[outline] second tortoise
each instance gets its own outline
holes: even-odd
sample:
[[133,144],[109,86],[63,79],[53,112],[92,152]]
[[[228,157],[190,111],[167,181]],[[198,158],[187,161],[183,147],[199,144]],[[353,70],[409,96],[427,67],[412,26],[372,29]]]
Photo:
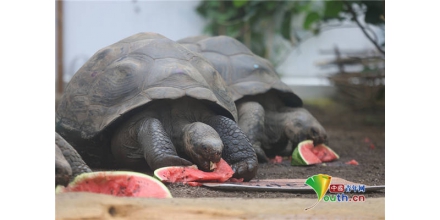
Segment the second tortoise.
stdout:
[[291,88],[282,81],[269,61],[255,54],[243,44],[232,37],[224,36],[209,37],[205,36],[196,36],[182,39],[177,41],[191,50],[199,53],[213,65],[216,70],[220,73],[227,84],[238,109],[238,122],[239,126],[249,138],[256,152],[260,162],[266,162],[272,157],[279,155],[289,156],[298,143],[304,140],[313,140],[315,145],[328,142],[327,134],[323,126],[303,106],[302,100],[293,92]]

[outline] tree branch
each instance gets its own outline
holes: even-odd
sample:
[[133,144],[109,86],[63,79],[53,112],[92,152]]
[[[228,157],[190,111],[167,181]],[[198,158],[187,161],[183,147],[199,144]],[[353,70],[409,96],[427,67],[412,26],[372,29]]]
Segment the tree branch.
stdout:
[[360,28],[364,34],[373,44],[383,55],[385,55],[385,51],[378,45],[376,41],[373,40],[371,36],[367,33],[366,28],[362,25],[360,23],[357,17],[357,15],[354,11],[350,4],[346,1],[343,1],[346,6],[347,6],[348,10],[351,14],[353,17],[353,19]]

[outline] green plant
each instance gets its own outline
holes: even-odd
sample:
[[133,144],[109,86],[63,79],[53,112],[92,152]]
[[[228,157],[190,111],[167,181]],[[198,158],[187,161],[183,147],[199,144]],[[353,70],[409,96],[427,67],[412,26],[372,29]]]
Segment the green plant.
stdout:
[[[212,35],[227,35],[235,38],[247,45],[253,52],[270,60],[276,65],[282,58],[276,56],[286,56],[286,44],[291,47],[296,45],[303,40],[298,35],[298,31],[304,30],[309,31],[316,35],[320,33],[322,27],[326,22],[333,21],[339,22],[349,19],[355,22],[372,42],[376,45],[377,49],[384,54],[384,45],[380,45],[367,33],[366,29],[358,19],[360,14],[364,14],[366,24],[384,25],[385,21],[385,5],[384,0],[374,1],[271,1],[245,0],[237,0],[229,1],[215,0],[213,1],[201,1],[197,8],[197,12],[208,21],[205,32]],[[298,21],[302,21],[302,24],[298,25]]]

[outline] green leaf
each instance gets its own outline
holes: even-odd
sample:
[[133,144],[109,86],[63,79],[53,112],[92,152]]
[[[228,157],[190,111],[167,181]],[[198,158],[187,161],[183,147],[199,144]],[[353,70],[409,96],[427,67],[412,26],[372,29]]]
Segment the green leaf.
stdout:
[[382,9],[378,7],[370,6],[369,5],[365,14],[365,22],[368,23],[377,25],[380,24],[384,24],[385,22],[381,18],[384,14],[383,12],[382,14]]
[[239,8],[243,7],[249,0],[234,0],[233,3],[234,7]]
[[296,2],[297,4],[295,8],[296,8],[298,12],[306,12],[310,11],[311,6],[312,2],[308,1],[298,1]]
[[208,7],[205,2],[202,1],[196,8],[196,11],[201,15],[204,17],[206,17],[207,13],[206,15],[206,11]]
[[237,38],[235,37],[239,36],[240,32],[239,26],[227,26],[226,29],[226,35],[231,36],[229,37]]
[[268,10],[272,10],[277,6],[277,2],[271,1],[266,1],[268,2],[264,2],[266,7]]
[[[220,1],[201,1],[199,5],[197,6],[196,11],[205,18],[212,18],[217,16],[220,6]],[[216,14],[211,14],[214,12]]]
[[255,17],[253,16],[257,13],[257,9],[253,7],[251,7],[249,8],[247,9],[249,10],[245,10],[245,16],[243,17],[243,21],[247,21],[253,17]]
[[343,12],[343,5],[344,5],[342,1],[325,1],[325,5],[324,16],[326,19],[337,18],[339,17],[339,14],[342,10]]
[[236,10],[227,10],[227,11],[223,13],[219,13],[218,11],[217,16],[218,21],[222,22],[231,21],[234,16],[236,16],[237,12]]
[[307,30],[309,30],[314,23],[319,21],[321,19],[320,15],[316,12],[311,12],[309,13],[308,13],[303,24],[303,28]]
[[292,13],[291,11],[287,11],[284,15],[284,17],[281,26],[281,35],[286,39],[290,41],[291,27]]

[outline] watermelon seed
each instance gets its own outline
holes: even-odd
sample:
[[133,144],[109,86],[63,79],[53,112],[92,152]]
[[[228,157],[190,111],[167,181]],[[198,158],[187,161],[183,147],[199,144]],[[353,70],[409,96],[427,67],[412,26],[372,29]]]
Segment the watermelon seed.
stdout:
[[135,186],[137,187],[133,190],[133,194],[134,194],[140,191],[140,186]]
[[118,194],[123,195],[125,195],[126,187],[122,186],[121,186]]

